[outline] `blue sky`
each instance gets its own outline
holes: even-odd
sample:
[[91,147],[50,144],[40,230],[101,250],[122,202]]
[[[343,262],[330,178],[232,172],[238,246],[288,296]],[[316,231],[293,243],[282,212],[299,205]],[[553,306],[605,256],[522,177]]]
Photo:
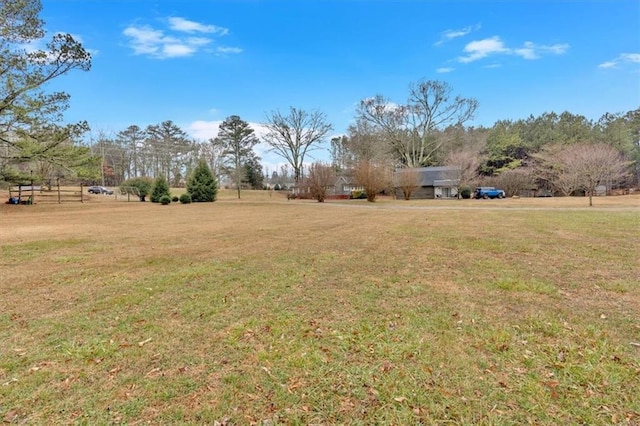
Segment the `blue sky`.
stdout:
[[[552,111],[569,111],[595,120],[606,112],[624,112],[640,107],[640,3],[635,0],[562,1],[542,0],[393,0],[279,0],[41,0],[48,33],[68,32],[78,37],[93,54],[92,71],[70,73],[50,86],[71,93],[71,105],[64,118],[69,121],[87,120],[95,131],[114,133],[134,123],[142,127],[171,119],[194,137],[203,140],[214,135],[219,122],[233,113],[251,123],[264,122],[266,112],[294,107],[325,112],[337,135],[344,132],[353,119],[355,107],[361,99],[381,94],[398,103],[406,102],[409,83],[425,78],[448,81],[456,93],[480,101],[473,125],[492,126],[498,119],[517,119]],[[276,161],[262,150],[266,161]]]

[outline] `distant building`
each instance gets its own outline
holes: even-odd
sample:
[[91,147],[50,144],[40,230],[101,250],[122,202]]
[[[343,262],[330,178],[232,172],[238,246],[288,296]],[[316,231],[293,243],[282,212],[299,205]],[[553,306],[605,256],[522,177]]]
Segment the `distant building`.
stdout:
[[436,167],[427,167],[407,169],[399,169],[394,174],[394,187],[396,198],[403,198],[403,194],[401,189],[398,185],[401,173],[417,173],[416,186],[418,187],[412,192],[411,199],[425,199],[448,198],[457,197],[457,188],[459,183],[460,169],[456,167],[448,166],[438,166]]

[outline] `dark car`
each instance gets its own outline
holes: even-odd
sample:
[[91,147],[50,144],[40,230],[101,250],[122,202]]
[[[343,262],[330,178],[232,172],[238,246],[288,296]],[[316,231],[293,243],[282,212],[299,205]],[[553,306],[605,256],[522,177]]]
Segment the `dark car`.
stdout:
[[102,186],[92,186],[88,188],[88,192],[92,194],[103,194],[110,195],[114,194],[114,191],[106,188]]

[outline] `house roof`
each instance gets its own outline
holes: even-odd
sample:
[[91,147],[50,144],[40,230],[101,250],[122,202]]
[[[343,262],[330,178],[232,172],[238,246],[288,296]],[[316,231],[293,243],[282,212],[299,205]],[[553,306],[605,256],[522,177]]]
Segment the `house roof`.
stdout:
[[450,166],[437,166],[433,167],[426,167],[407,169],[402,169],[395,171],[396,175],[400,173],[405,173],[414,171],[419,174],[419,182],[420,186],[456,186],[459,180],[458,178],[460,170],[458,167]]

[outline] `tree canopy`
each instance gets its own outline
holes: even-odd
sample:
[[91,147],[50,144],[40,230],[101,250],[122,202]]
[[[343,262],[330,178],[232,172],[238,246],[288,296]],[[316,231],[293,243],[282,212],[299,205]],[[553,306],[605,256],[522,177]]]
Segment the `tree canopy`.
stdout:
[[220,124],[218,134],[217,140],[223,149],[222,155],[237,188],[237,195],[239,200],[241,193],[241,185],[246,176],[247,169],[245,166],[247,162],[255,157],[253,148],[259,141],[250,125],[245,121],[236,115],[231,115]]
[[271,146],[272,150],[287,161],[293,169],[295,182],[300,183],[302,176],[302,170],[307,153],[324,140],[333,128],[327,121],[325,114],[319,111],[307,111],[290,106],[289,115],[284,115],[278,111],[273,112],[267,115],[267,122],[263,124],[267,130],[264,140]]
[[361,100],[356,114],[358,120],[366,121],[376,127],[384,136],[387,144],[391,146],[401,164],[407,167],[416,167],[433,165],[438,151],[442,146],[443,140],[435,137],[437,131],[449,126],[461,125],[474,117],[478,102],[474,99],[452,95],[452,87],[446,82],[434,80],[425,80],[409,84],[409,96],[406,104],[398,104],[381,95]]
[[201,159],[197,166],[194,170],[187,182],[187,192],[190,195],[193,202],[212,202],[216,200],[217,194],[217,182],[205,160]]
[[56,33],[43,48],[39,48],[45,34],[44,23],[39,17],[41,6],[40,0],[4,0],[0,11],[0,178],[14,178],[27,169],[34,170],[34,162],[48,163],[60,172],[87,173],[92,161],[88,150],[74,145],[80,136],[89,129],[86,122],[64,125],[60,124],[64,110],[68,107],[69,95],[63,92],[48,93],[44,90],[47,83],[76,69],[86,71],[91,68],[91,55],[70,34]]

